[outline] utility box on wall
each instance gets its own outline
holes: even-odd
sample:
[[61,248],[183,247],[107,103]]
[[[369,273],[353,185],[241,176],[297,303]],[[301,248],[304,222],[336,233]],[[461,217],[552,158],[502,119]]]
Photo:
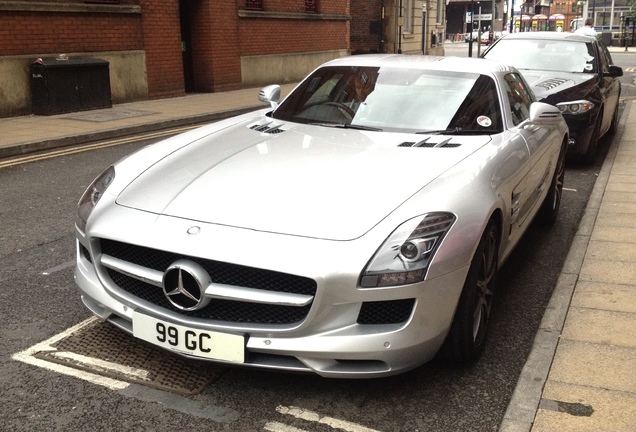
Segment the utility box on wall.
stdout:
[[38,59],[30,66],[31,80],[32,111],[35,115],[50,115],[112,107],[109,68],[109,62],[101,59],[61,59]]

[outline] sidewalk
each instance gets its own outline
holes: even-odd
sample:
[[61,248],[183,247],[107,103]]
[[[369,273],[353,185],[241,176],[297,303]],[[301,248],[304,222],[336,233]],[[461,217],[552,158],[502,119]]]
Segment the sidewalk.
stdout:
[[[113,105],[113,108],[79,112],[48,116],[25,116],[5,118],[0,119],[0,159],[50,149],[87,143],[93,141],[110,139],[140,133],[182,126],[204,123],[263,108],[268,106],[258,100],[259,88],[254,88],[228,92],[197,94],[177,98],[145,101]],[[281,85],[282,97],[291,91],[296,84]]]
[[[500,428],[500,432],[636,431],[636,217],[636,112],[628,101],[621,120],[618,134],[603,166],[529,355]],[[36,151],[211,121],[266,106],[258,101],[258,88],[230,92],[192,95],[177,98],[121,104],[109,109],[50,116],[29,116],[0,119],[0,159],[19,156]],[[282,87],[282,95],[286,94],[295,86],[291,84]]]
[[636,110],[632,110],[632,102],[627,102],[616,139],[606,158],[549,304],[499,431],[504,432],[583,432],[618,431],[632,432],[636,430],[636,217]]

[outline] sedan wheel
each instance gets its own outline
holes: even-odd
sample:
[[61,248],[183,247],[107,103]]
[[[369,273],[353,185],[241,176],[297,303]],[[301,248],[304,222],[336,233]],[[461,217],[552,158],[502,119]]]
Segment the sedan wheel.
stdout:
[[597,118],[593,132],[586,152],[583,156],[583,160],[586,164],[590,165],[594,163],[596,155],[600,133],[600,129],[602,121],[601,115],[599,114],[598,118]]
[[608,134],[612,135],[616,133],[618,128],[619,118],[619,103],[617,103],[615,108],[610,127],[608,131]]
[[565,141],[562,146],[558,157],[555,171],[552,180],[549,191],[545,198],[537,215],[538,222],[544,225],[551,225],[555,223],[557,218],[563,191],[564,178],[565,174],[565,156],[567,147],[567,143]]
[[483,235],[472,261],[460,298],[452,325],[443,348],[444,355],[450,360],[458,362],[466,362],[474,360],[479,357],[484,346],[487,328],[492,306],[498,262],[499,232],[497,226],[494,221],[490,221]]

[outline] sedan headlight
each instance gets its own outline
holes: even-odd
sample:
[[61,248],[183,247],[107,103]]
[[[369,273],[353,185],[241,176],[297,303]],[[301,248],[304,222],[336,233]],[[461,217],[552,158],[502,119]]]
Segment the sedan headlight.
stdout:
[[403,285],[418,282],[424,279],[430,262],[442,240],[456,219],[454,215],[449,213],[431,213],[421,217],[414,218],[402,224],[390,235],[371,260],[362,275],[361,287],[373,287]]
[[78,216],[77,225],[83,232],[85,229],[87,220],[95,206],[106,190],[112,183],[115,177],[115,170],[112,165],[101,174],[101,175],[97,177],[84,193],[78,203],[78,208],[77,212]]
[[556,106],[558,107],[562,114],[578,115],[583,114],[589,111],[595,107],[594,103],[586,100],[581,100],[577,101],[574,101],[557,103]]

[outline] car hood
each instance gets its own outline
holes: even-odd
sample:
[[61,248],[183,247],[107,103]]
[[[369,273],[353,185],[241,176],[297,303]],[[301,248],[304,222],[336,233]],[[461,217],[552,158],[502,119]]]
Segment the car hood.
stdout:
[[[245,122],[185,145],[151,165],[124,189],[117,198],[117,204],[149,212],[197,221],[276,233],[346,241],[361,236],[432,180],[491,140],[490,136],[455,137],[431,136],[427,145],[450,140],[453,145],[441,148],[409,147],[414,142],[405,138],[425,139],[426,135],[411,135],[351,130],[298,124],[264,126],[259,123]],[[465,145],[455,146],[460,138]]]
[[522,72],[524,77],[530,85],[535,95],[539,101],[547,102],[543,99],[559,94],[556,101],[554,97],[550,98],[551,103],[557,103],[561,101],[575,100],[584,98],[589,91],[590,88],[594,86],[595,74],[579,73],[572,73],[552,71],[541,71],[523,70]]

